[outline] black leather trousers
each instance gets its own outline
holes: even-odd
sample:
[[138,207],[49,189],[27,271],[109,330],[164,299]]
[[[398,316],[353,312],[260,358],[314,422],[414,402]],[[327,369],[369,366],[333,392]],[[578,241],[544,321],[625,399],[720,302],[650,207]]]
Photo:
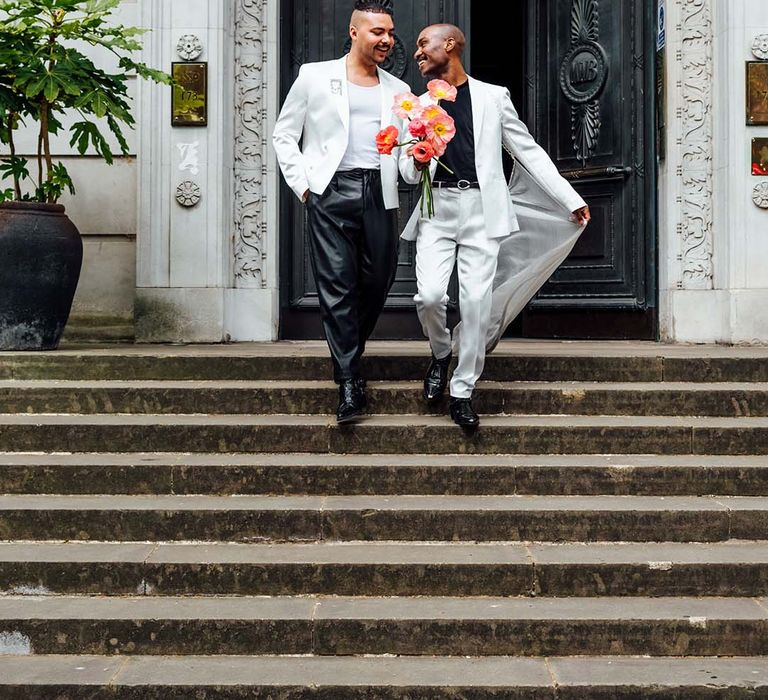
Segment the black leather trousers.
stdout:
[[360,377],[360,361],[367,341],[373,331],[395,277],[398,257],[398,236],[396,228],[396,210],[387,210],[384,205],[380,171],[359,169],[336,173],[325,192],[321,196],[310,192],[307,207],[311,262],[318,292],[325,334],[333,361],[335,382]]

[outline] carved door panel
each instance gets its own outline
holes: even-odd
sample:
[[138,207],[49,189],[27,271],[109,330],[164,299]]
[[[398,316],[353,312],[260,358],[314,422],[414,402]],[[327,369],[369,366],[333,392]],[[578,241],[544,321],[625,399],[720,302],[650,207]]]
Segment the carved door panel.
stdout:
[[535,336],[608,337],[652,338],[656,335],[655,286],[655,215],[656,197],[653,100],[654,89],[655,3],[644,0],[534,0],[529,3],[528,91],[528,124],[560,169],[590,205],[594,219],[565,263],[541,291],[523,317],[523,333]]
[[[282,54],[281,93],[284,98],[303,63],[335,59],[347,52],[350,44],[348,29],[352,2],[348,0],[283,0],[281,7],[282,21]],[[281,336],[288,338],[322,338],[318,301],[308,253],[305,211],[285,183],[281,183],[280,212],[281,286]],[[418,34],[424,26],[439,22],[457,23],[469,31],[470,13],[470,0],[399,0],[395,3],[397,44],[384,68],[406,81],[418,95],[425,85],[412,58]],[[415,293],[415,244],[402,242],[397,276],[375,337],[404,338],[422,336],[412,301]],[[417,192],[403,184],[398,215],[401,230],[416,205]]]

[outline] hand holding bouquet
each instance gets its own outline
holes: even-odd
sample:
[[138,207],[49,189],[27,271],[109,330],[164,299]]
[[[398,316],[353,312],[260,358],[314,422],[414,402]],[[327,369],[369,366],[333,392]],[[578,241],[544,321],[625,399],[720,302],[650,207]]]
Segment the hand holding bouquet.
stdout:
[[434,158],[439,166],[444,168],[453,174],[439,159],[445,153],[448,143],[455,137],[456,131],[454,120],[439,106],[440,100],[455,101],[457,94],[456,88],[441,80],[432,80],[428,85],[428,96],[424,97],[423,101],[411,93],[404,93],[396,96],[393,111],[399,118],[408,120],[408,131],[412,139],[399,143],[400,133],[396,127],[390,126],[381,131],[376,138],[378,150],[382,155],[391,155],[395,148],[408,147],[407,154],[426,166],[421,171],[421,184],[422,190],[421,213],[431,218],[434,214],[434,202],[432,190],[432,179],[429,165]]

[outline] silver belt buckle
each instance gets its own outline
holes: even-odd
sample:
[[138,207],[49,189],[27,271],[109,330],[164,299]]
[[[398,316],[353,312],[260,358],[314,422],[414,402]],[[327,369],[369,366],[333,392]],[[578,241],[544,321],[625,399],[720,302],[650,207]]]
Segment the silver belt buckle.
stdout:
[[458,189],[463,190],[467,190],[471,188],[471,182],[467,180],[463,179],[458,181],[457,185]]

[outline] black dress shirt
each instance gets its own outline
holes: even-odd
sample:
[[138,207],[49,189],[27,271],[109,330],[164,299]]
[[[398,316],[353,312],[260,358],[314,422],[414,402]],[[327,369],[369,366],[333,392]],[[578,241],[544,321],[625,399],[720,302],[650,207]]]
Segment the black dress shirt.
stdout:
[[475,158],[474,130],[471,95],[468,80],[461,85],[457,87],[457,97],[455,102],[441,101],[440,105],[455,121],[457,132],[453,140],[448,143],[446,152],[439,160],[453,171],[453,175],[438,164],[434,179],[435,181],[448,182],[455,182],[459,180],[477,181]]

